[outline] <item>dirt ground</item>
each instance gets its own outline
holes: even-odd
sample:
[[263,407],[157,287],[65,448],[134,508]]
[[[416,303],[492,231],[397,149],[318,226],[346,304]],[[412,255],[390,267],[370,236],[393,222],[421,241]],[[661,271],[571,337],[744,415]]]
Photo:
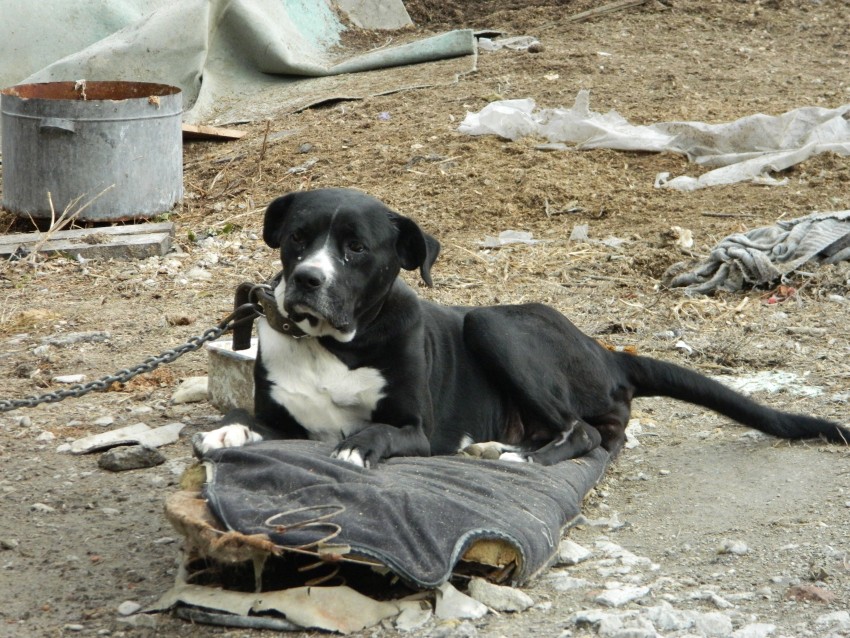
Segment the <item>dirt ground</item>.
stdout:
[[[791,391],[756,396],[770,405],[847,422],[850,417],[850,267],[823,267],[793,276],[795,296],[769,305],[770,289],[692,299],[660,285],[670,265],[688,258],[666,238],[671,225],[692,230],[695,256],[703,256],[725,235],[809,213],[850,208],[850,160],[825,154],[784,172],[786,187],[739,185],[683,193],[653,188],[656,173],[700,174],[679,155],[606,151],[544,153],[533,148],[541,140],[464,136],[455,130],[465,115],[496,99],[533,97],[542,107],[570,106],[579,89],[590,89],[593,110],[615,110],[634,124],[679,120],[722,122],[758,112],[775,114],[806,105],[834,107],[850,102],[850,4],[836,0],[690,1],[654,2],[573,24],[568,17],[596,5],[593,1],[414,0],[408,7],[422,35],[462,26],[539,37],[543,51],[481,53],[477,70],[447,85],[336,103],[271,118],[267,140],[265,120],[242,125],[249,135],[234,143],[192,142],[185,146],[186,201],[174,220],[179,253],[138,262],[78,262],[61,258],[0,263],[0,398],[18,398],[54,387],[54,376],[81,373],[91,380],[140,361],[203,331],[227,314],[235,284],[275,274],[275,256],[259,239],[264,204],[289,190],[327,186],[360,188],[416,219],[444,245],[431,289],[419,287],[422,296],[448,303],[473,304],[537,300],[553,304],[593,337],[719,376],[786,370],[822,392],[808,397]],[[731,602],[733,623],[773,622],[778,636],[819,636],[818,616],[847,609],[850,598],[850,450],[817,442],[792,444],[758,436],[712,413],[666,399],[637,401],[634,413],[644,425],[639,447],[625,451],[585,503],[587,519],[618,517],[623,527],[578,526],[569,536],[590,549],[603,536],[659,566],[641,576],[652,585],[651,599],[709,612],[719,607],[704,595],[708,590]],[[191,456],[186,439],[162,449],[170,461],[155,468],[115,474],[97,468],[97,457],[58,453],[59,445],[105,428],[94,421],[110,416],[115,424],[186,422],[185,436],[206,429],[218,414],[208,404],[171,405],[170,398],[180,379],[206,373],[206,355],[200,351],[116,390],[0,415],[0,636],[108,635],[234,636],[270,634],[189,624],[163,615],[153,630],[119,623],[117,607],[126,600],[148,605],[172,584],[180,540],[162,515],[163,503]],[[594,606],[592,599],[607,578],[581,564],[568,572],[593,582],[591,589],[559,591],[545,578],[524,588],[539,605],[523,614],[491,616],[458,626],[430,625],[416,635],[544,636],[595,635],[570,621],[571,613]],[[479,241],[508,229],[531,232],[541,243],[482,251]],[[590,240],[625,239],[618,247],[568,241],[574,225],[588,224]],[[50,346],[55,337],[106,330],[109,339]],[[815,585],[827,600],[789,600],[789,587]],[[717,553],[726,539],[746,543],[746,554]],[[0,230],[20,230],[5,213]],[[362,635],[393,635],[394,629],[378,628]],[[316,159],[305,173],[288,170]]]

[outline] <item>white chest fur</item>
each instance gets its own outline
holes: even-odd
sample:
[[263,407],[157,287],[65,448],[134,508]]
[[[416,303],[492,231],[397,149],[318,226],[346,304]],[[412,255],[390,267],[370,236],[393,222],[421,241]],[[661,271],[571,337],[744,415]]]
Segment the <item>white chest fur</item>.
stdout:
[[261,346],[261,358],[272,384],[271,393],[273,399],[284,407],[309,432],[312,439],[336,443],[367,425],[378,402],[384,396],[385,380],[377,369],[364,367],[352,370],[312,338],[294,339],[280,334],[268,326],[262,317],[258,322],[258,334]]

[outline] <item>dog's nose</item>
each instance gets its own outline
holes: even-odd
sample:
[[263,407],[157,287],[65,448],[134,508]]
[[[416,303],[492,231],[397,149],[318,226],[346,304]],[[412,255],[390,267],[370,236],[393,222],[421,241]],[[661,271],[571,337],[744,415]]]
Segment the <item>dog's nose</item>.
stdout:
[[320,269],[307,266],[303,266],[294,272],[294,282],[296,286],[311,290],[315,290],[321,287],[326,281],[326,276]]

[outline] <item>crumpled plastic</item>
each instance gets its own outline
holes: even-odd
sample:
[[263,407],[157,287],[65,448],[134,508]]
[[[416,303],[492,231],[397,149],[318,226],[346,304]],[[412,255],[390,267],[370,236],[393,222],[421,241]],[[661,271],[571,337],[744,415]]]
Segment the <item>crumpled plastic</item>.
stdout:
[[850,157],[850,104],[833,109],[804,107],[776,116],[756,114],[723,124],[710,124],[699,122],[666,122],[649,125],[633,125],[613,110],[603,114],[590,110],[588,90],[580,90],[572,108],[537,109],[533,99],[504,100],[491,103],[477,113],[468,113],[457,130],[472,135],[494,134],[512,140],[531,135],[543,136],[548,142],[547,151],[556,145],[572,144],[576,150],[603,148],[619,150],[656,152],[669,151],[686,155],[690,161],[701,165],[719,167],[698,177],[682,175],[671,179],[669,173],[659,173],[655,181],[655,187],[687,191],[713,186],[745,182],[780,186],[788,181],[775,179],[771,174],[783,170],[819,153],[830,152]]

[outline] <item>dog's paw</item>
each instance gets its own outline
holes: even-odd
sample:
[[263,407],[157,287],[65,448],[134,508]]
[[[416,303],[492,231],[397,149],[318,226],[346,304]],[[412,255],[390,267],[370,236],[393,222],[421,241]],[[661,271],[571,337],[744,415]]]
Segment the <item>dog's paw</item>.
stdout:
[[459,451],[461,455],[490,460],[500,460],[516,462],[530,462],[530,459],[523,454],[519,448],[494,441],[470,444]]
[[197,437],[193,439],[193,445],[196,455],[202,456],[213,450],[224,448],[239,447],[252,443],[259,442],[263,440],[262,436],[253,431],[247,426],[240,424],[228,424],[210,432],[200,433]]
[[370,468],[371,464],[368,460],[364,460],[363,456],[358,448],[337,448],[331,455],[330,457],[350,463],[353,465],[363,468]]

